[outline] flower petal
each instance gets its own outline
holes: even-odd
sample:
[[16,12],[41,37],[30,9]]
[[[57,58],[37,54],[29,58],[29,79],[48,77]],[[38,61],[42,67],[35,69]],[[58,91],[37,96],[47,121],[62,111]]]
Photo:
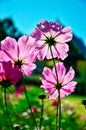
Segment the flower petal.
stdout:
[[55,92],[49,96],[50,101],[51,100],[55,100],[57,98],[58,94],[58,90],[55,90]]
[[64,42],[62,43],[67,42],[68,42],[72,39],[72,35],[71,28],[70,27],[66,27],[62,29],[61,32],[57,37],[57,39],[56,37],[57,42],[62,42],[60,43]]
[[51,85],[53,85],[52,81],[48,81],[42,78],[40,78],[41,81],[43,85],[53,86]]
[[54,88],[56,87],[46,85],[40,85],[42,86],[40,87],[45,89],[45,92],[49,93],[51,96],[52,92],[53,94],[56,89]]
[[38,58],[40,61],[44,60],[45,57],[47,53],[48,49],[48,45],[45,45],[41,48],[43,49],[39,49]]
[[12,84],[16,84],[20,79],[23,75],[23,74],[19,68],[17,67],[19,66],[15,66],[9,76],[9,79]]
[[63,80],[62,85],[64,85],[71,81],[74,77],[75,73],[74,69],[73,69],[71,66],[69,71],[65,76]]
[[32,63],[30,64],[31,63],[22,65],[22,71],[24,75],[30,76],[32,73],[32,72],[36,67],[36,65]]
[[56,66],[56,70],[55,67],[53,68],[53,72],[56,77],[56,71],[57,69],[57,75],[58,75],[57,79],[58,77],[58,82],[61,83],[62,82],[66,72],[66,69],[63,63],[61,62],[57,63]]
[[61,58],[63,60],[68,56],[67,52],[69,51],[69,48],[67,44],[65,43],[59,43],[55,45],[55,48],[58,53],[58,58]]
[[71,94],[73,92],[77,83],[78,82],[72,81],[62,87],[62,89],[66,91],[67,90],[69,90]]
[[35,39],[31,37],[25,36],[21,36],[23,37],[19,38],[18,42],[19,50],[19,57],[20,59],[24,59],[24,58],[29,56],[33,54],[34,55],[35,55],[34,51],[35,53],[35,46],[36,48],[35,43]]
[[55,84],[56,82],[56,80],[51,70],[52,69],[50,69],[47,67],[45,67],[42,73],[44,77],[46,80]]
[[[46,57],[47,59],[52,59],[53,58],[59,57],[59,54],[58,52],[53,45],[51,46],[51,50],[49,46],[48,51],[46,55]],[[53,54],[53,56],[52,55]],[[51,52],[52,51],[52,52]],[[52,54],[51,54],[52,53]]]
[[5,62],[6,61],[2,62],[3,68],[4,69],[6,78],[8,78],[10,73],[12,73],[12,65],[11,61]]
[[13,60],[9,57],[8,56],[4,51],[0,50],[0,62],[7,61],[11,61]]
[[1,41],[1,48],[7,55],[10,59],[16,59],[18,54],[17,51],[18,48],[17,43],[15,39],[10,37],[6,37],[6,39]]

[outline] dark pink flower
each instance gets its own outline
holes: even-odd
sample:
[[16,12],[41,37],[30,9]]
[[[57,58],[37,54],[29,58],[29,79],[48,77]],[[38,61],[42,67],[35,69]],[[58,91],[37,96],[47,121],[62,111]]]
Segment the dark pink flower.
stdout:
[[37,112],[37,108],[33,106],[32,108],[32,112],[35,113]]
[[58,103],[55,99],[52,103],[52,106],[57,106],[58,104]]
[[28,76],[31,75],[32,71],[36,68],[36,66],[33,62],[37,61],[36,60],[37,52],[35,46],[36,48],[35,43],[35,39],[31,37],[25,36],[21,36],[23,37],[19,38],[18,43],[14,38],[8,37],[6,37],[6,39],[2,41],[1,42],[1,49],[2,51],[0,53],[0,61],[11,61],[14,66],[18,65],[21,70],[23,73],[23,74]]
[[16,84],[23,75],[23,74],[20,70],[18,66],[13,67],[11,62],[9,60],[8,62],[4,62],[0,63],[0,84],[5,87],[7,86],[8,87],[13,84]]
[[31,36],[35,38],[36,38],[37,43],[37,47],[39,51],[38,58],[40,60],[44,60],[45,56],[47,59],[51,59],[52,57],[51,53],[50,48],[51,47],[53,53],[53,57],[56,58],[56,57],[61,59],[63,60],[68,56],[67,52],[69,51],[69,48],[67,44],[65,43],[68,42],[72,39],[72,35],[71,28],[69,27],[62,28],[62,27],[59,23],[55,22],[49,22],[45,20],[43,21],[41,21],[38,25],[37,23],[37,28],[34,28],[36,29],[32,32]]
[[[50,94],[49,99],[52,99],[53,100],[57,98],[58,96],[58,89],[60,89],[60,94],[61,98],[65,97],[67,95],[71,94],[74,90],[77,83],[78,82],[72,81],[70,81],[74,78],[75,72],[74,70],[71,66],[68,72],[66,74],[66,69],[63,63],[61,62],[60,62],[56,64],[56,70],[55,71],[55,67],[51,70],[50,68],[46,67],[44,69],[42,73],[43,77],[44,78],[40,78],[40,79],[42,83],[41,88],[43,88],[46,90],[44,91]],[[57,77],[56,75],[56,71],[57,69]],[[58,75],[58,80],[57,78]]]

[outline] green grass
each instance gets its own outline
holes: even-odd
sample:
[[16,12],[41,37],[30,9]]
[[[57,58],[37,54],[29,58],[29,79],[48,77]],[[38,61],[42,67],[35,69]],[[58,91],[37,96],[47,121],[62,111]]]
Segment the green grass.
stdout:
[[[86,111],[85,106],[82,105],[82,100],[86,99],[86,96],[73,95],[69,95],[71,96],[68,96],[63,99],[61,99],[62,103],[62,116],[61,125],[63,129],[64,130],[86,130]],[[15,90],[13,87],[8,90],[8,94],[7,94],[10,98],[7,99],[9,112],[12,120],[13,124],[18,124],[20,125],[20,129],[25,130],[34,130],[34,123],[31,117],[25,97],[24,93],[24,91],[20,97],[16,97],[14,93],[14,89]],[[56,106],[52,106],[53,101],[50,101],[48,98],[48,94],[45,93],[43,89],[36,87],[32,86],[28,91],[27,89],[28,95],[29,99],[30,97],[31,106],[37,108],[37,112],[35,113],[34,114],[36,118],[38,124],[39,126],[40,120],[40,116],[41,104],[41,100],[37,97],[41,94],[46,94],[46,98],[44,101],[44,110],[43,121],[42,126],[43,124],[43,130],[55,130],[55,120]],[[0,130],[8,130],[9,125],[8,120],[8,118],[6,114],[5,109],[3,98],[3,90],[0,90]],[[28,114],[29,111],[29,116]],[[28,127],[30,128],[25,128]]]

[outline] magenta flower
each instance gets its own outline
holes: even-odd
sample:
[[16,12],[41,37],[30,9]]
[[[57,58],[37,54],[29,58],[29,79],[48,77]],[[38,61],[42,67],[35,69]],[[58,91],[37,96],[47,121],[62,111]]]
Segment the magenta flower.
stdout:
[[8,87],[13,84],[16,84],[23,75],[23,74],[20,70],[18,66],[13,67],[11,62],[9,60],[8,62],[4,62],[0,63],[0,84],[4,87]]
[[68,55],[67,53],[69,50],[69,48],[67,44],[65,43],[68,42],[72,39],[72,35],[71,28],[69,27],[62,28],[62,27],[59,23],[55,22],[50,22],[43,20],[45,21],[41,21],[38,25],[37,23],[37,28],[34,28],[36,29],[32,32],[31,36],[35,38],[36,38],[37,42],[37,47],[39,51],[38,58],[40,60],[44,60],[45,56],[47,59],[51,59],[52,57],[50,47],[51,47],[53,53],[53,57],[56,58],[64,60]]
[[1,49],[2,51],[0,53],[0,61],[11,61],[14,66],[18,65],[21,70],[23,73],[24,74],[28,76],[31,75],[32,71],[36,68],[36,65],[32,62],[35,62],[37,54],[37,52],[35,46],[35,39],[31,37],[25,36],[21,36],[23,37],[19,38],[18,43],[15,39],[10,37],[6,37],[6,39],[2,41],[1,42]]
[[[46,90],[44,91],[50,94],[49,99],[52,99],[53,100],[57,98],[58,96],[58,89],[60,89],[60,94],[61,98],[65,97],[67,95],[71,94],[74,90],[77,83],[78,82],[72,81],[71,81],[74,77],[75,73],[73,68],[71,66],[70,69],[66,74],[66,69],[63,63],[61,62],[60,62],[56,64],[56,70],[55,71],[55,67],[51,70],[50,68],[46,67],[44,69],[42,73],[43,77],[44,78],[40,78],[40,79],[42,83],[41,88],[43,88]],[[57,69],[57,77],[56,75],[56,71]],[[57,78],[58,75],[58,80]]]

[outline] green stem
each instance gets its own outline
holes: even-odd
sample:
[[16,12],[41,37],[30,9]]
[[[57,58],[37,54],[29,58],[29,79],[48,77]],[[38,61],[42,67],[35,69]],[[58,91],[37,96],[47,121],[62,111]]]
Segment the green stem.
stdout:
[[6,94],[6,88],[4,88],[4,98],[6,110],[7,115],[9,120],[9,125],[10,123],[11,130],[14,130],[11,119],[9,113],[7,105]]
[[60,94],[60,90],[58,88],[58,121],[59,119],[58,124],[59,122],[58,126],[59,130],[60,130],[61,125],[60,127],[61,123],[61,101]]
[[57,105],[56,109],[57,107],[56,112],[56,130],[57,130],[57,126],[58,118],[58,103]]
[[[60,89],[58,89],[58,102],[56,111],[56,130],[57,130],[57,128],[59,128],[59,130],[60,130],[61,120],[61,102],[60,93]],[[55,68],[56,76],[58,82],[58,76],[56,67],[54,58],[51,46],[50,45],[50,50],[52,58]],[[58,123],[58,127],[57,126],[57,121]]]
[[51,46],[50,45],[50,50],[53,62],[53,63],[55,67],[56,77],[58,82],[58,76],[56,67],[54,58]]
[[41,130],[41,128],[43,117],[43,98],[42,100],[41,111],[40,123],[40,128],[39,126],[40,130]]
[[34,115],[32,111],[30,101],[28,96],[27,93],[25,85],[23,85],[24,87],[25,96],[28,104],[28,106],[30,110],[33,120],[37,130],[38,130],[37,123],[35,119]]

